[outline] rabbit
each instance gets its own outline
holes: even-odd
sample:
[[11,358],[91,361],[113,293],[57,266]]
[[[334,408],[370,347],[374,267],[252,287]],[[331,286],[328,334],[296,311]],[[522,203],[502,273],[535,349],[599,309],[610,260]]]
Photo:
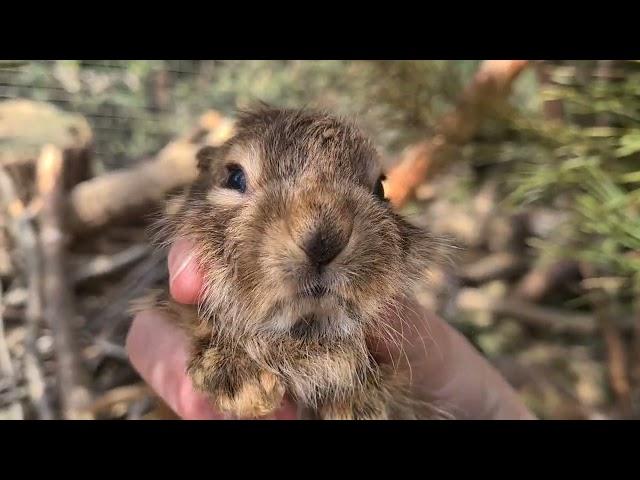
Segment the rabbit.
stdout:
[[182,305],[172,300],[167,290],[150,293],[136,308],[160,308],[188,334],[191,349],[188,372],[196,389],[206,393],[214,406],[230,418],[260,418],[268,415],[280,406],[286,393],[301,407],[302,418],[327,420],[426,419],[438,417],[437,409],[411,395],[409,372],[378,362],[368,348],[369,339],[393,335],[385,323],[385,313],[409,294],[416,282],[425,281],[425,271],[447,257],[447,241],[409,223],[392,209],[384,194],[384,178],[375,146],[354,123],[321,111],[306,109],[282,109],[264,105],[238,114],[235,135],[220,147],[205,146],[197,153],[198,179],[172,202],[172,207],[157,224],[156,241],[163,247],[182,237],[191,239],[204,282],[198,306]]

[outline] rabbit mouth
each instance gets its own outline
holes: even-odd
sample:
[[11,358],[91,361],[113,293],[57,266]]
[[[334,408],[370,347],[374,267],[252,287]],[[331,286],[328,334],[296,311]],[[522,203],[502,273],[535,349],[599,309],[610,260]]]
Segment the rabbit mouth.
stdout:
[[330,294],[330,290],[324,285],[316,283],[302,288],[300,291],[300,295],[304,297],[320,298]]
[[334,314],[318,313],[310,313],[299,317],[287,331],[290,336],[299,340],[307,340],[311,341],[323,338],[343,338],[348,336],[353,333],[355,324],[349,319],[344,316]]
[[302,317],[298,320],[295,323],[291,328],[289,334],[294,337],[302,339],[319,336],[326,327],[323,320],[316,317],[315,315],[311,314]]
[[333,283],[316,281],[303,283],[289,295],[276,300],[266,313],[258,328],[270,335],[277,334],[291,336],[303,340],[310,340],[314,338],[341,338],[351,335],[361,321],[356,303],[342,296],[340,292],[335,290]]

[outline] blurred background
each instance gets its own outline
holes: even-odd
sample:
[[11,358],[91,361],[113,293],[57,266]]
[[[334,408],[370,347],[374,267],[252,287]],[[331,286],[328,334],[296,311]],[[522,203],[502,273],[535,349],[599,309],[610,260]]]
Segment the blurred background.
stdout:
[[262,100],[277,106],[318,107],[353,117],[371,135],[383,155],[388,177],[384,188],[392,202],[415,223],[455,238],[461,247],[452,266],[434,274],[433,286],[419,291],[419,300],[458,328],[499,369],[537,415],[546,419],[640,418],[640,73],[639,61],[154,61],[64,61],[0,61],[0,418],[161,418],[155,399],[130,366],[122,345],[129,325],[128,301],[167,281],[166,258],[150,249],[146,227],[164,198],[190,182],[195,174],[195,152],[204,144],[218,145],[232,134],[234,112]]

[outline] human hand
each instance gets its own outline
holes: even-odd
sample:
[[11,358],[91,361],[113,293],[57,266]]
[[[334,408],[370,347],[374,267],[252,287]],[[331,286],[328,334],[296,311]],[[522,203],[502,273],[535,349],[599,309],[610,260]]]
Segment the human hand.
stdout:
[[[148,310],[135,315],[126,342],[126,349],[133,365],[143,378],[166,404],[181,418],[191,420],[224,419],[223,414],[215,410],[210,404],[205,395],[195,390],[186,370],[188,359],[188,341],[184,333],[172,324],[161,311]],[[180,303],[191,304],[196,303],[202,281],[202,277],[191,260],[188,242],[182,241],[173,245],[168,259],[170,278],[170,290],[174,299]],[[282,408],[270,418],[277,419],[296,419],[296,406],[287,399]]]
[[[389,321],[403,331],[402,346],[380,340],[370,348],[380,361],[407,363],[411,366],[412,382],[416,394],[459,419],[530,419],[534,418],[515,392],[489,362],[479,354],[465,338],[445,321],[414,304],[406,304],[389,313]],[[127,351],[134,366],[157,393],[180,417],[187,419],[219,419],[223,416],[211,408],[205,396],[195,391],[186,372],[187,354],[187,339],[177,328],[172,326],[158,311],[146,311],[135,316],[127,341]],[[203,279],[190,253],[190,244],[184,240],[174,243],[169,255],[170,286],[171,294],[176,301],[188,304],[196,303]],[[296,419],[296,406],[288,399],[272,418],[281,419]]]

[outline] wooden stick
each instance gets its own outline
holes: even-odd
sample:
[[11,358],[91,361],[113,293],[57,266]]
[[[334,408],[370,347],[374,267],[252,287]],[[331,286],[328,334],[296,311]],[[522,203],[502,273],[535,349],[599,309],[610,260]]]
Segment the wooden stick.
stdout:
[[525,271],[528,262],[523,256],[507,252],[500,252],[488,255],[473,263],[463,266],[459,275],[461,279],[468,283],[479,284],[498,279],[511,277]]
[[[565,113],[564,103],[562,99],[555,99],[551,100],[543,100],[542,104],[543,114],[546,120],[561,122],[564,121]],[[539,83],[542,88],[545,88],[552,84],[551,71],[550,71],[554,66],[541,62],[536,65],[536,73]]]
[[631,368],[632,390],[632,400],[635,400],[634,404],[637,405],[640,398],[640,299],[636,297],[633,304],[634,306],[634,321],[632,359]]
[[[591,315],[571,313],[562,310],[538,306],[522,300],[506,298],[492,298],[475,288],[465,288],[460,290],[456,303],[458,308],[463,311],[487,311],[500,316],[507,316],[528,326],[541,329],[552,333],[588,336],[597,334],[600,328],[595,317]],[[625,319],[621,327],[627,329],[633,328],[633,321]]]
[[632,411],[631,394],[631,389],[627,364],[627,354],[625,345],[618,327],[611,320],[611,314],[610,310],[607,306],[603,305],[596,309],[596,318],[606,346],[607,352],[607,364],[611,386],[617,398],[620,410],[624,417],[629,417]]
[[[16,387],[15,375],[10,353],[6,343],[3,316],[2,287],[0,284],[0,372],[7,382],[10,391],[14,391]],[[9,419],[20,420],[24,419],[24,412],[19,400],[15,400],[10,403],[8,410]]]
[[42,316],[41,283],[42,276],[41,257],[33,224],[16,192],[12,179],[3,167],[0,167],[0,195],[6,208],[9,220],[8,225],[12,236],[24,263],[24,272],[28,287],[26,313],[26,328],[24,362],[24,373],[28,388],[29,397],[39,419],[46,420],[55,418],[46,391],[46,386],[36,347],[36,339]]
[[99,255],[84,263],[72,274],[74,283],[80,283],[88,280],[102,277],[119,271],[134,263],[135,263],[149,255],[152,248],[148,245],[134,245],[122,251],[112,255]]
[[[587,295],[593,306],[598,326],[607,350],[607,363],[610,385],[617,399],[618,407],[623,416],[630,417],[632,410],[630,378],[627,366],[627,351],[618,326],[614,323],[611,303],[604,289],[596,287],[588,290]],[[594,266],[584,262],[579,265],[585,279],[597,279],[597,273]]]
[[514,293],[515,296],[524,300],[535,302],[539,302],[556,289],[571,280],[579,278],[579,267],[577,262],[569,260],[564,260],[547,265],[536,267],[529,271],[517,284]]
[[62,226],[64,211],[64,162],[61,150],[53,145],[48,145],[43,148],[37,164],[37,190],[42,202],[42,208],[39,215],[40,243],[43,255],[43,292],[45,317],[51,327],[56,351],[56,359],[58,386],[64,418],[69,419],[88,418],[86,408],[90,400],[90,396],[75,340],[72,324],[76,318],[73,295],[68,279],[65,260],[65,237]]
[[95,416],[112,408],[117,404],[125,403],[130,404],[141,399],[152,396],[153,393],[149,386],[143,383],[136,384],[117,387],[106,392],[94,400],[89,407],[89,409]]
[[452,146],[466,144],[477,131],[488,111],[499,107],[506,98],[513,82],[529,63],[525,60],[488,60],[483,62],[471,82],[464,91],[456,108],[440,120],[435,136],[431,139],[416,144],[406,149],[396,166],[391,170],[385,183],[386,196],[397,207],[401,207],[410,199],[419,185],[434,174],[445,161]]

